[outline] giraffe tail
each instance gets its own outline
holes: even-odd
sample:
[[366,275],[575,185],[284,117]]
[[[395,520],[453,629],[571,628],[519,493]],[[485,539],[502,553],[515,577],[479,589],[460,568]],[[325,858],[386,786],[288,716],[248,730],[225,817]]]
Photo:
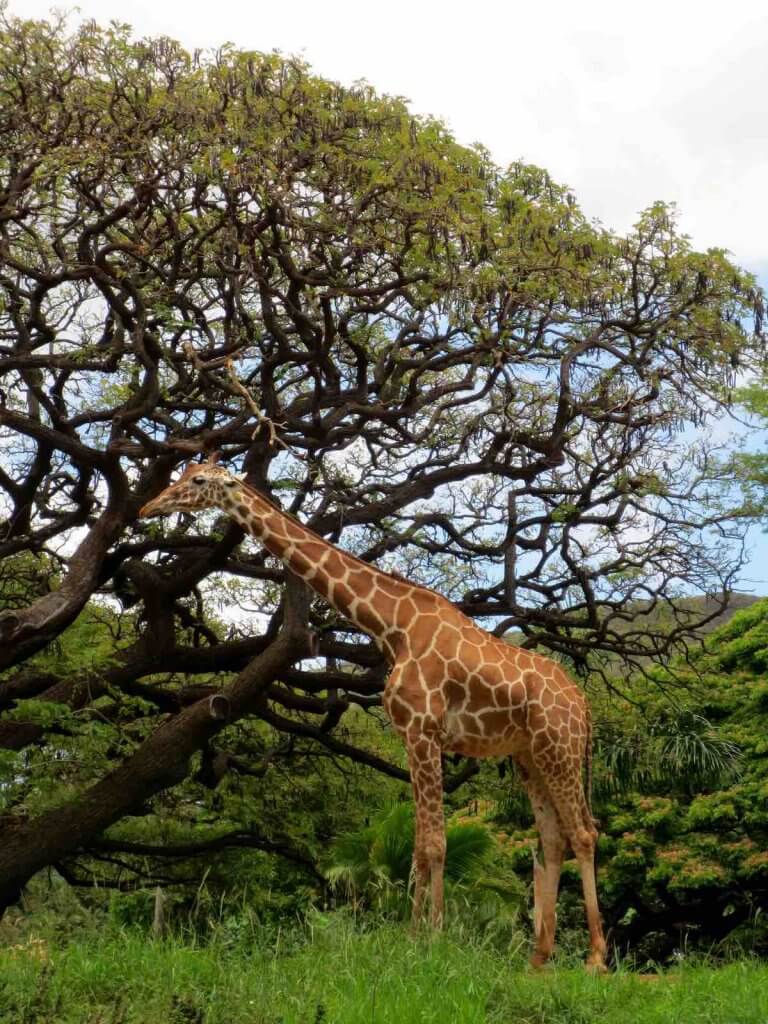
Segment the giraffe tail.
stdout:
[[597,828],[599,824],[594,817],[592,810],[593,764],[593,732],[591,711],[587,705],[586,712],[586,745],[584,755],[584,791],[586,807],[589,822],[593,827]]

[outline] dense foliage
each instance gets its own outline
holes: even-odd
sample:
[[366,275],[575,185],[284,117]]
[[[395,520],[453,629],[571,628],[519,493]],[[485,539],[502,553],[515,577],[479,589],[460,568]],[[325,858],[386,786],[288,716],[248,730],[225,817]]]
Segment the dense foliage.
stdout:
[[[736,374],[756,362],[761,295],[721,251],[695,252],[664,205],[653,206],[624,238],[587,221],[570,193],[539,169],[519,163],[501,171],[483,150],[460,147],[438,121],[413,116],[401,101],[319,79],[299,60],[229,49],[191,56],[167,39],[137,41],[124,29],[2,19],[0,26],[0,597],[0,739],[7,771],[0,824],[0,909],[15,899],[34,872],[51,864],[77,883],[130,887],[138,876],[173,882],[196,856],[226,847],[238,872],[242,845],[282,854],[315,881],[319,850],[372,787],[362,765],[381,772],[381,795],[408,777],[377,710],[387,667],[374,647],[218,515],[138,524],[135,513],[185,459],[213,450],[319,532],[360,555],[434,586],[503,635],[514,627],[524,644],[555,651],[579,667],[612,671],[620,660],[644,668],[683,644],[705,617],[676,599],[686,587],[712,592],[721,607],[741,560],[740,533],[713,447],[690,430],[727,405]],[[475,770],[459,764],[446,778],[452,791]],[[231,718],[222,722],[211,696],[225,692]],[[339,783],[325,801],[321,791],[331,773]]]
[[[764,917],[768,908],[768,601],[762,600],[743,610],[707,638],[706,646],[689,661],[654,673],[659,689],[625,686],[634,705],[621,698],[597,697],[595,808],[602,825],[598,879],[602,907],[613,944],[637,957],[664,961],[676,951],[695,949],[723,953],[729,947],[768,953],[768,934]],[[522,802],[507,799],[495,811],[519,869],[526,870],[530,862],[530,834],[510,827],[531,822]],[[572,862],[563,873],[575,920],[580,921],[578,875]]]

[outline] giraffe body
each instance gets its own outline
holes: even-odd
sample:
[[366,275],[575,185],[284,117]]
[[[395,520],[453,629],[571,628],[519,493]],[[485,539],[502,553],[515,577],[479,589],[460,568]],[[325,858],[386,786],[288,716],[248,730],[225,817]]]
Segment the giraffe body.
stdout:
[[369,634],[392,666],[382,702],[407,751],[416,807],[413,921],[420,922],[428,889],[431,895],[431,924],[442,926],[445,843],[441,756],[448,751],[472,757],[511,756],[519,767],[532,802],[544,861],[534,858],[534,919],[536,939],[533,963],[540,966],[550,956],[554,943],[555,907],[561,864],[569,843],[581,870],[591,945],[588,966],[602,970],[606,951],[595,890],[594,857],[597,834],[582,784],[582,766],[591,753],[590,715],[584,696],[555,661],[509,645],[482,629],[439,594],[365,563],[315,534],[223,468],[211,463],[189,466],[180,479],[141,509],[142,516],[219,506],[343,615]]

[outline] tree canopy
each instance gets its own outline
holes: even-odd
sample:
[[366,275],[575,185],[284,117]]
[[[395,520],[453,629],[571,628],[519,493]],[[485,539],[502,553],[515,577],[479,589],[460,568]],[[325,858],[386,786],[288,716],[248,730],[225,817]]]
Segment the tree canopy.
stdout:
[[[344,717],[351,705],[375,709],[387,670],[376,650],[219,515],[139,524],[136,513],[185,460],[213,452],[314,529],[355,553],[438,589],[502,636],[514,629],[521,644],[546,648],[584,669],[663,658],[694,635],[702,617],[677,598],[693,589],[725,599],[740,565],[742,532],[715,449],[696,428],[727,406],[738,374],[759,359],[761,294],[721,249],[697,252],[677,229],[673,209],[657,203],[623,236],[587,220],[569,190],[522,161],[502,171],[482,148],[461,147],[439,121],[413,115],[402,100],[320,79],[299,59],[227,48],[190,55],[170,39],[135,40],[126,26],[23,21],[4,16],[0,28],[0,555],[3,562],[0,621],[0,743],[12,751],[40,750],[67,763],[71,780],[46,807],[30,799],[28,780],[8,799],[0,846],[0,893],[6,903],[37,868],[76,856],[110,826],[189,774],[195,756],[226,773],[249,759],[231,751],[234,724],[248,720],[301,744],[407,779],[396,760],[344,739]],[[105,742],[91,766],[76,766],[72,746],[103,727]],[[232,719],[221,720],[211,696],[225,687]]]

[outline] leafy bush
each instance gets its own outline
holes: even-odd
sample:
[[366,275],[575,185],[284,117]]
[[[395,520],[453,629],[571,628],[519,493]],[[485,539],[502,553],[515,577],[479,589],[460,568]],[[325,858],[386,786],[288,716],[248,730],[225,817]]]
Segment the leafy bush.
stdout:
[[[630,694],[640,702],[635,712],[606,700],[597,706],[598,755],[596,765],[596,812],[602,823],[599,882],[603,910],[616,943],[626,949],[640,949],[645,933],[658,933],[653,955],[669,956],[675,948],[732,948],[735,943],[751,949],[758,942],[753,924],[768,907],[765,883],[768,876],[768,709],[762,656],[768,637],[768,599],[734,615],[727,625],[711,634],[689,665],[679,664],[655,675],[661,689],[655,694],[637,684]],[[664,693],[675,684],[679,706],[673,712]]]
[[[408,891],[414,842],[414,810],[411,802],[394,804],[364,828],[339,836],[333,847],[327,875],[337,892],[355,904],[401,918],[408,916],[410,905]],[[502,844],[486,823],[464,819],[447,824],[445,874],[447,902],[454,915],[484,927],[502,919],[515,920],[525,893]]]

